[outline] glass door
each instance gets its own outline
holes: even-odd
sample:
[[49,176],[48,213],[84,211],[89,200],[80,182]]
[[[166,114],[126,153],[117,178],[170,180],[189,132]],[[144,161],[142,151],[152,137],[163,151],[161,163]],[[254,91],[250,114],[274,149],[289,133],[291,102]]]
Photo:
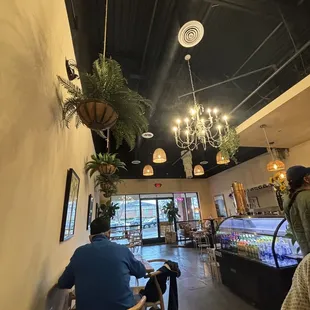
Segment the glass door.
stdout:
[[163,207],[168,203],[174,200],[171,198],[154,198],[152,199],[141,199],[141,217],[142,233],[142,237],[144,244],[164,242],[165,232],[170,229],[171,225],[169,224],[166,216],[163,211]]
[[166,215],[163,210],[163,207],[167,205],[169,203],[173,202],[173,199],[171,198],[158,198],[157,201],[158,208],[159,214],[159,234],[161,238],[164,238],[165,236],[166,231],[169,231],[174,228],[173,227],[168,221],[168,219]]
[[141,214],[142,234],[142,238],[143,240],[152,239],[158,239],[158,219],[157,204],[157,200],[155,199],[141,199]]

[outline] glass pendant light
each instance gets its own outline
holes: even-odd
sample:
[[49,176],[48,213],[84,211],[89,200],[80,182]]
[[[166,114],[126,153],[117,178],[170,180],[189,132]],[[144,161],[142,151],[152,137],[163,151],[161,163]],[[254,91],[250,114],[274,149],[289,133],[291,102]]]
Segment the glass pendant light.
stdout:
[[200,165],[196,165],[194,168],[194,174],[195,176],[199,176],[204,175],[204,168]]
[[286,172],[285,170],[283,171],[278,171],[274,176],[275,179],[286,180]]
[[285,165],[282,161],[278,160],[274,160],[270,161],[267,165],[267,171],[271,172],[275,172],[278,171],[283,170],[285,169]]
[[153,176],[154,174],[154,173],[153,169],[151,165],[146,165],[143,169],[143,176]]
[[221,152],[218,152],[216,156],[216,161],[218,165],[222,165],[227,164],[231,161],[230,160],[229,158],[227,159],[223,156]]
[[282,171],[280,170],[285,170],[285,163],[280,160],[275,159],[267,136],[266,129],[266,127],[268,126],[264,125],[259,126],[261,127],[264,133],[267,145],[267,151],[270,153],[271,157],[272,160],[267,164],[267,171],[271,172]]
[[156,163],[165,163],[167,161],[167,157],[165,152],[162,148],[158,148],[154,151],[153,156],[153,162]]

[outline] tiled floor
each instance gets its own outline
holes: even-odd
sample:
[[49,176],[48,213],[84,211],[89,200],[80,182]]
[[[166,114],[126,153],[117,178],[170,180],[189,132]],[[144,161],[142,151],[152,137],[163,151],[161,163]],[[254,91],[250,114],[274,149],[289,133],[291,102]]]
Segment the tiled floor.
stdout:
[[[188,309],[203,310],[209,309],[216,310],[232,310],[236,309],[241,310],[253,310],[254,308],[232,293],[225,286],[213,282],[210,276],[206,265],[200,261],[198,253],[195,249],[183,248],[176,248],[164,245],[157,245],[155,246],[146,246],[142,248],[141,253],[143,258],[146,259],[163,258],[177,261],[182,272],[182,276],[178,279],[179,301],[179,309],[182,310],[190,310]],[[160,265],[153,265],[156,267],[160,267]]]

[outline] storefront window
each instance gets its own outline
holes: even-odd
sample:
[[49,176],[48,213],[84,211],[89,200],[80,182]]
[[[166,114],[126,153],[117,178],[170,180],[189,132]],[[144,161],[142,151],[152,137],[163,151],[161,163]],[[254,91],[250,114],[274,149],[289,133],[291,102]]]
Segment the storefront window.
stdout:
[[[116,212],[115,218],[111,220],[111,227],[116,227],[120,226],[127,227],[137,227],[138,225],[147,226],[147,221],[154,221],[154,228],[157,224],[157,217],[159,218],[159,222],[167,221],[166,217],[163,213],[162,207],[173,198],[175,206],[179,209],[179,216],[178,221],[191,221],[200,220],[200,208],[197,193],[168,193],[166,194],[154,194],[120,195],[112,196],[112,202],[118,203],[119,208]],[[141,215],[143,219],[139,219]]]
[[111,201],[118,204],[119,208],[120,209],[116,210],[116,214],[114,218],[111,221],[111,226],[112,228],[120,226],[125,226],[125,222],[126,216],[125,212],[126,208],[126,196],[124,195],[119,195],[117,196],[112,196],[112,200]]

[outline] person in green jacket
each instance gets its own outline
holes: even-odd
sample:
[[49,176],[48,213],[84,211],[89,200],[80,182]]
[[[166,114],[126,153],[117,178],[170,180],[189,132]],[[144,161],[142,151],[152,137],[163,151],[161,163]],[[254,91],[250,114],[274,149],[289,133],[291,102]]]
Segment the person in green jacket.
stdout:
[[290,191],[288,198],[284,204],[284,209],[285,215],[289,223],[293,233],[294,234],[304,257],[310,252],[310,169],[303,166],[292,166],[287,171],[287,178],[290,189]]

